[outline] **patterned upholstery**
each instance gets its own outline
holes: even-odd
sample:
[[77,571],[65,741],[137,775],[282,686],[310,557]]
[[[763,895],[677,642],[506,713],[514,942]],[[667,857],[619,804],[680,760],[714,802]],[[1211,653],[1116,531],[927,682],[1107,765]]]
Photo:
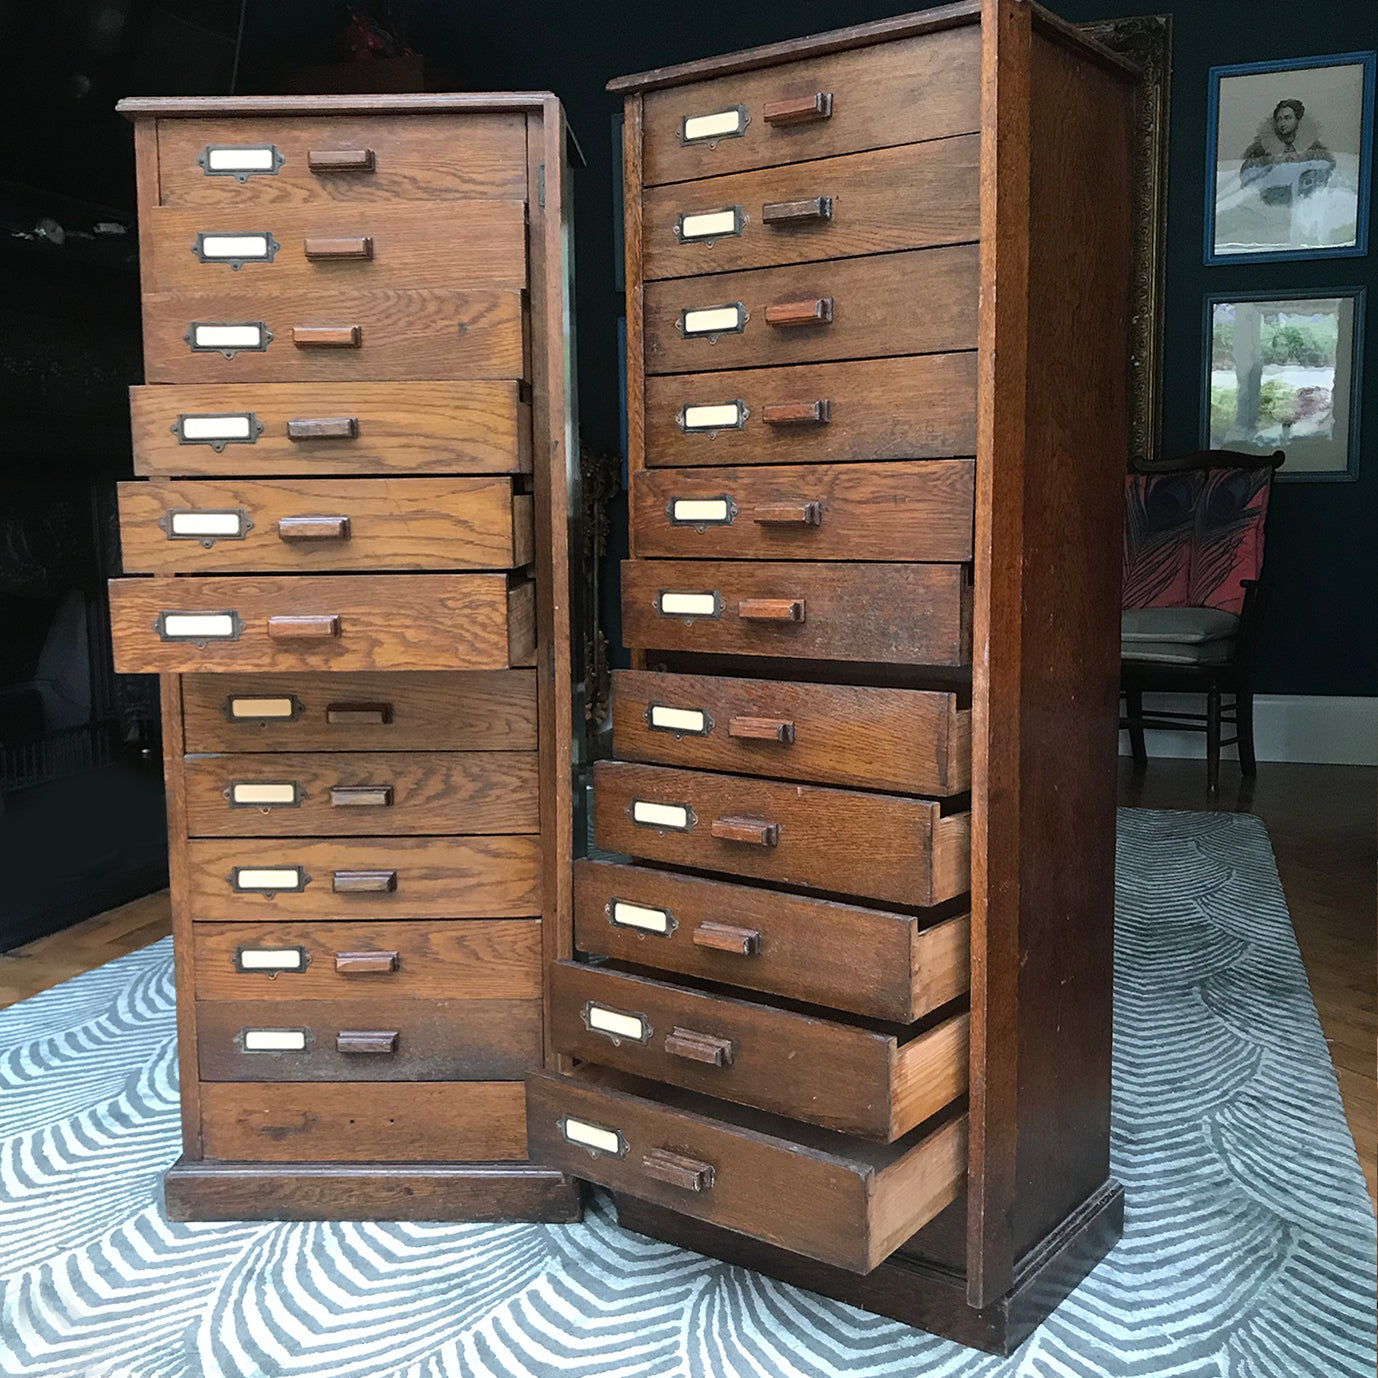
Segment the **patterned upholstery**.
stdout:
[[1239,614],[1244,602],[1243,579],[1257,579],[1262,568],[1265,521],[1273,467],[1266,463],[1256,468],[1193,469],[1159,474],[1129,474],[1126,480],[1123,607],[1127,609],[1189,607],[1206,607]]

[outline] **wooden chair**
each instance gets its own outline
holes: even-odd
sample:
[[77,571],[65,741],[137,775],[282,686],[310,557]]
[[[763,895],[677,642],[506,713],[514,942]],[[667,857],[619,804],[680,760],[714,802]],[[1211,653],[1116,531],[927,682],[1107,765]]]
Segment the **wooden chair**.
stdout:
[[[1273,475],[1285,458],[1280,450],[1269,457],[1233,451],[1204,451],[1153,463],[1139,461],[1126,480],[1124,580],[1122,607],[1122,691],[1126,705],[1120,727],[1128,729],[1135,764],[1146,765],[1145,729],[1173,729],[1205,732],[1208,792],[1218,792],[1221,747],[1237,744],[1242,774],[1256,776],[1252,713],[1254,674],[1264,598],[1260,585],[1266,520]],[[1205,692],[1205,713],[1143,710],[1144,692]],[[1235,728],[1235,736],[1222,741],[1222,725]]]

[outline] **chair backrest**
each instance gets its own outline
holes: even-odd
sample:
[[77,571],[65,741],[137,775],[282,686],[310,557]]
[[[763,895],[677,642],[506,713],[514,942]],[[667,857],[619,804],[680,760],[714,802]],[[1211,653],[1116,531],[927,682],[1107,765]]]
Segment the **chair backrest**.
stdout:
[[1208,607],[1239,614],[1245,599],[1244,580],[1257,580],[1262,570],[1266,518],[1273,474],[1284,460],[1281,450],[1270,457],[1231,451],[1205,451],[1151,465],[1141,464],[1126,477],[1123,608]]

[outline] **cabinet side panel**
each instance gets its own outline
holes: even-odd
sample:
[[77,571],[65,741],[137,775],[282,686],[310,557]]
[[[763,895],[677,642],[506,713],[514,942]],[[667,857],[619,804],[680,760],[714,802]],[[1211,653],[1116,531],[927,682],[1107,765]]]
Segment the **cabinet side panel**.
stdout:
[[[1123,474],[1127,465],[1130,83],[1035,31],[1031,52],[1029,351],[1024,482],[1023,669],[1020,710],[1020,918],[1017,1194],[1011,1229],[1016,1258],[1101,1187],[1108,1176]],[[1073,862],[1065,845],[1076,838]]]

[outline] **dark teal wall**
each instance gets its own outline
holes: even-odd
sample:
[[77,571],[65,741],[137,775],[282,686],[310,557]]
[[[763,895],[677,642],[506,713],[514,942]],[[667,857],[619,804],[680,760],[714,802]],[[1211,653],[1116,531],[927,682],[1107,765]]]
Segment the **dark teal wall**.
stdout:
[[[580,399],[584,439],[596,449],[618,446],[617,297],[613,290],[612,183],[609,119],[619,106],[602,88],[613,76],[886,16],[922,6],[855,0],[818,0],[807,6],[770,0],[709,7],[627,0],[516,0],[510,4],[417,0],[411,7],[411,39],[418,49],[449,68],[458,89],[551,89],[561,96],[589,161],[576,186]],[[1163,452],[1194,450],[1199,438],[1202,297],[1209,292],[1298,289],[1315,292],[1335,285],[1374,284],[1372,257],[1206,268],[1202,261],[1207,73],[1210,66],[1360,50],[1378,42],[1378,5],[1372,0],[1255,0],[1195,0],[1174,10],[1165,330]],[[1267,567],[1273,598],[1262,655],[1260,690],[1279,693],[1378,694],[1378,376],[1378,292],[1370,292],[1359,482],[1279,484],[1275,492]],[[319,58],[319,38],[341,10],[334,0],[293,0],[291,5],[249,0],[242,90],[270,90],[281,67]],[[1066,19],[1081,21],[1129,12],[1121,0],[1060,0],[1053,6]],[[1149,4],[1132,12],[1165,12],[1166,6]]]

